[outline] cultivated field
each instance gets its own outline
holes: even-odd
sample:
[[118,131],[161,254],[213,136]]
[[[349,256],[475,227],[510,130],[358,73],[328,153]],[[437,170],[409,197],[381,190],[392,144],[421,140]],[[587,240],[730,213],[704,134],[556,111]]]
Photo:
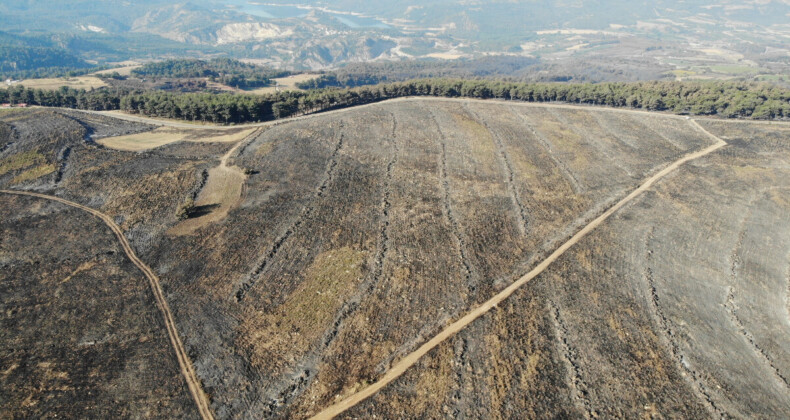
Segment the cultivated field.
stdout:
[[[259,128],[240,128],[202,135],[203,142],[184,142],[192,127],[161,128],[84,113],[29,110],[0,115],[0,188],[31,189],[78,202],[107,214],[123,229],[136,254],[156,272],[184,346],[216,418],[307,418],[369,386],[436,334],[516,281],[614,205],[620,206],[515,293],[435,347],[381,391],[340,415],[349,418],[722,417],[783,417],[790,414],[790,322],[788,299],[790,128],[779,125],[721,122],[616,110],[475,101],[416,99],[392,101]],[[60,271],[59,259],[35,267],[21,262],[38,250],[35,242],[24,247],[0,235],[4,276],[0,284],[25,284],[35,270]],[[179,409],[197,413],[159,320],[162,342],[156,346],[156,363],[171,363],[170,380],[180,379]],[[117,135],[154,136],[167,132],[178,140],[137,153],[108,149]],[[55,242],[56,222],[39,215],[38,223],[2,225],[17,237],[30,230]],[[38,200],[0,195],[0,202],[25,211]],[[146,290],[145,278],[130,268],[125,286]],[[0,294],[7,321],[15,319],[9,308],[29,308]],[[179,208],[190,199],[196,207],[186,220],[178,220]],[[152,395],[176,395],[174,385],[157,384]],[[151,299],[136,300],[137,310],[157,313]],[[76,398],[64,413],[74,413],[93,400]],[[109,233],[86,242],[118,247]],[[1,399],[19,407],[28,394],[21,392]],[[0,375],[6,368],[12,350],[1,350]],[[113,293],[115,307],[125,308],[128,295]],[[84,329],[83,318],[64,317],[64,321]],[[21,387],[18,377],[0,376],[6,384]],[[100,222],[79,227],[107,233]],[[24,330],[11,337],[36,344]],[[60,317],[59,306],[36,309]],[[32,400],[45,402],[51,392],[41,392]]]
[[131,76],[133,70],[142,66],[140,64],[124,63],[129,65],[123,65],[119,67],[113,68],[92,73],[92,75],[109,75],[113,73],[117,73],[123,76]]
[[19,84],[27,88],[51,90],[55,90],[61,87],[68,87],[76,89],[84,89],[89,90],[93,88],[97,88],[107,86],[100,78],[89,76],[79,76],[77,77],[47,78],[22,80]]

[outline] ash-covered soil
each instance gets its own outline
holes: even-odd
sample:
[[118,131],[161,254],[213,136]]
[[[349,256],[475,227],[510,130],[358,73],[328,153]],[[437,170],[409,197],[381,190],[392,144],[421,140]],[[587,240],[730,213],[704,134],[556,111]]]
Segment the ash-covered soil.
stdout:
[[489,417],[516,418],[593,417],[612,418],[662,417],[683,418],[783,418],[790,414],[790,316],[788,302],[790,263],[790,131],[787,127],[702,121],[703,126],[729,143],[726,147],[681,168],[628,205],[567,253],[544,273],[497,308],[442,345],[384,391],[345,414],[343,418]]
[[[394,101],[277,125],[242,143],[227,162],[245,170],[240,202],[222,219],[182,236],[169,234],[185,201],[197,198],[210,172],[234,144],[178,142],[143,152],[117,152],[90,142],[91,117],[40,110],[0,115],[0,186],[55,194],[100,210],[116,219],[139,256],[159,275],[180,334],[218,418],[305,418],[376,380],[398,359],[416,348],[447,324],[517,279],[588,222],[636,188],[640,182],[686,154],[709,146],[714,140],[686,118],[605,110],[425,99]],[[598,417],[715,417],[720,415],[770,417],[788,415],[787,315],[788,235],[786,175],[788,134],[772,125],[703,122],[704,127],[732,143],[708,157],[682,167],[629,204],[502,305],[438,347],[397,381],[344,415],[363,418]],[[117,135],[147,129],[139,124],[117,121]],[[26,251],[10,252],[9,262],[21,259]],[[190,217],[214,210],[206,205]],[[141,286],[145,278],[131,271]]]
[[0,195],[0,353],[0,418],[194,418],[197,412],[187,390],[148,284],[127,258],[111,231],[98,219],[66,206],[34,198]]

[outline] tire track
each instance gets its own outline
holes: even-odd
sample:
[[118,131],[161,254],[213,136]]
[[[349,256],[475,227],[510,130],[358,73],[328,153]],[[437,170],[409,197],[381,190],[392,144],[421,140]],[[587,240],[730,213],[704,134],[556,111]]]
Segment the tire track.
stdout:
[[[469,241],[462,229],[453,209],[451,197],[451,189],[449,180],[446,148],[447,138],[432,109],[423,107],[429,114],[431,119],[436,126],[439,137],[437,141],[441,149],[439,160],[439,178],[442,189],[443,212],[450,224],[452,233],[455,238],[456,246],[465,272],[464,276],[467,286],[472,293],[476,290],[478,279],[476,271],[468,256],[468,245]],[[467,338],[459,338],[454,346],[455,376],[455,387],[450,398],[454,401],[452,418],[461,418],[469,403],[467,396],[464,391],[465,373],[470,366],[469,357],[469,344]]]
[[448,173],[446,148],[447,138],[445,134],[437,120],[433,110],[427,109],[432,121],[436,125],[439,136],[439,143],[441,150],[439,169],[439,177],[443,192],[443,197],[442,197],[444,214],[450,224],[460,257],[465,270],[465,281],[473,292],[476,288],[477,278],[476,271],[469,259],[468,254],[468,245],[469,241],[462,229],[453,209],[451,197],[451,190]]
[[498,152],[500,164],[504,172],[506,182],[509,194],[513,203],[515,211],[519,218],[518,229],[522,236],[525,236],[529,230],[528,213],[521,200],[519,192],[515,185],[515,175],[506,150],[498,133],[491,129],[487,122],[476,113],[465,102],[464,108],[471,116],[489,132],[494,142]]
[[584,191],[579,182],[568,167],[557,157],[548,138],[542,133],[535,129],[531,122],[527,118],[524,114],[516,112],[511,104],[508,108],[508,110],[519,119],[526,128],[531,132],[533,136],[543,147],[546,151],[549,157],[555,165],[560,170],[564,177],[568,182],[574,194],[578,194]]
[[325,171],[324,177],[312,198],[289,228],[276,239],[263,258],[255,267],[238,288],[235,293],[236,302],[242,302],[248,292],[256,283],[263,272],[275,257],[284,243],[299,229],[310,216],[315,209],[316,203],[324,194],[334,176],[334,172],[338,163],[338,156],[344,144],[343,122],[341,119],[338,130],[338,139],[329,158]]
[[783,383],[786,389],[790,390],[790,383],[786,377],[781,373],[765,350],[762,349],[756,342],[754,337],[746,328],[737,314],[738,309],[734,302],[734,287],[730,286],[728,289],[728,294],[724,306],[730,316],[732,322],[740,333],[752,347],[753,351],[757,354],[759,359],[769,368],[777,379]]
[[114,222],[110,216],[89,207],[59,197],[25,191],[5,190],[0,190],[1,193],[34,197],[58,202],[87,212],[103,221],[110,229],[114,233],[131,262],[142,272],[148,281],[156,302],[157,307],[162,315],[171,344],[175,352],[176,357],[190,393],[195,401],[200,417],[204,420],[214,420],[208,397],[202,389],[202,384],[185,349],[177,330],[173,316],[158,278],[151,268],[138,258],[119,226]]
[[715,404],[709,390],[702,380],[702,375],[692,368],[679,346],[669,320],[664,313],[661,305],[651,266],[653,250],[649,246],[654,234],[655,228],[651,226],[645,237],[645,269],[644,276],[649,292],[649,312],[654,321],[658,325],[662,336],[673,360],[680,370],[684,379],[688,382],[697,398],[701,401],[708,412],[717,418],[725,418],[729,417]]
[[394,114],[391,114],[392,120],[392,129],[390,139],[392,153],[386,169],[385,182],[381,204],[381,221],[379,227],[379,231],[376,254],[374,260],[374,266],[370,280],[363,285],[361,295],[369,293],[379,282],[383,274],[383,265],[389,251],[390,210],[392,205],[391,200],[394,168],[397,164],[399,159],[400,151],[396,136],[397,130],[397,120]]
[[[728,286],[728,292],[724,306],[728,313],[731,321],[738,331],[750,345],[757,358],[770,369],[776,378],[783,383],[786,389],[790,390],[790,383],[786,377],[781,373],[774,363],[772,359],[765,350],[758,345],[753,335],[748,331],[740,318],[737,314],[738,308],[735,302],[735,286]],[[747,205],[748,210],[741,223],[738,238],[730,257],[731,265],[730,269],[731,283],[737,285],[738,272],[743,263],[740,255],[742,250],[747,228],[746,227],[747,221],[752,217],[754,203],[758,201],[764,193],[754,195]]]
[[554,329],[557,336],[558,351],[568,371],[568,377],[566,380],[571,389],[571,398],[573,402],[583,413],[585,419],[597,418],[597,413],[592,409],[589,397],[588,385],[583,379],[581,373],[581,367],[578,361],[577,352],[568,341],[568,329],[562,317],[558,306],[552,301],[547,302],[548,311],[551,317]]
[[568,250],[605,221],[613,214],[632,200],[646,191],[658,181],[685,163],[705,156],[725,146],[726,142],[708,133],[709,137],[715,140],[713,144],[701,150],[687,154],[672,163],[648,178],[630,193],[581,229],[529,272],[482,304],[473,308],[465,315],[447,326],[417,349],[396,362],[384,375],[367,387],[350,395],[338,402],[326,408],[312,418],[316,419],[330,419],[340,414],[376,393],[403,374],[426,354],[445,340],[455,335],[472,322],[484,315],[541,273]]
[[455,419],[460,418],[468,406],[469,402],[466,393],[464,392],[465,376],[466,369],[471,369],[471,365],[469,359],[469,345],[468,341],[465,337],[459,338],[454,346],[454,360],[456,364],[455,375],[455,388],[451,397],[454,402],[453,407],[453,414],[451,418]]
[[380,208],[381,214],[376,252],[370,276],[360,284],[358,295],[342,307],[329,333],[324,337],[322,345],[324,349],[328,348],[339,333],[344,321],[358,309],[361,299],[366,295],[371,293],[379,282],[383,274],[383,266],[390,248],[389,245],[390,217],[391,199],[394,167],[398,164],[400,151],[396,136],[397,130],[397,120],[392,113],[392,129],[390,139],[392,153],[386,169],[385,182]]

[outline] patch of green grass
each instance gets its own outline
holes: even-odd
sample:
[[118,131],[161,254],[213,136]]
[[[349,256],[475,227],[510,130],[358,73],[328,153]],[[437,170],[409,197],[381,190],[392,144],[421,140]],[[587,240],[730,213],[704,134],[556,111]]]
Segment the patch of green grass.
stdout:
[[55,171],[55,164],[44,164],[28,170],[22,173],[17,176],[12,180],[12,184],[16,184],[24,182],[30,180],[36,179],[40,177],[51,173]]
[[349,293],[354,290],[355,285],[361,280],[362,266],[366,252],[345,247],[319,254],[315,260],[306,271],[305,280],[282,307],[282,313],[286,315],[284,324],[294,323],[288,327],[297,327],[306,334],[313,333],[316,329],[324,326],[329,319],[342,304]]
[[36,150],[32,150],[17,154],[0,161],[0,175],[3,175],[9,172],[25,168],[36,165],[40,165],[46,163],[46,158]]
[[673,70],[668,73],[670,73],[677,77],[687,77],[697,75],[697,72],[691,70],[687,70],[677,69],[678,70]]

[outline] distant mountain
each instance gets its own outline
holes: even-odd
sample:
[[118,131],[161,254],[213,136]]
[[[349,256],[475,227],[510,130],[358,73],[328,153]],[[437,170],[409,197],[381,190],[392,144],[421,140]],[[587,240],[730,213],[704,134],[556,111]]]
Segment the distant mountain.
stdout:
[[52,42],[77,58],[96,61],[147,60],[177,57],[207,58],[221,56],[249,59],[272,66],[293,69],[325,69],[352,63],[376,61],[471,59],[489,56],[519,56],[544,60],[545,68],[569,72],[558,80],[579,77],[579,69],[597,68],[614,78],[653,77],[657,72],[671,77],[715,77],[725,70],[726,75],[777,74],[787,69],[790,38],[790,2],[774,0],[720,1],[713,4],[706,0],[590,0],[521,0],[438,0],[428,1],[406,0],[379,1],[341,0],[331,2],[312,0],[270,0],[265,3],[242,0],[196,0],[174,3],[161,0],[50,1],[38,0],[4,0],[0,6],[0,25],[6,32]]
[[14,35],[0,31],[0,72],[7,73],[53,67],[84,68],[92,66],[63,48],[58,47],[55,43],[45,40]]

